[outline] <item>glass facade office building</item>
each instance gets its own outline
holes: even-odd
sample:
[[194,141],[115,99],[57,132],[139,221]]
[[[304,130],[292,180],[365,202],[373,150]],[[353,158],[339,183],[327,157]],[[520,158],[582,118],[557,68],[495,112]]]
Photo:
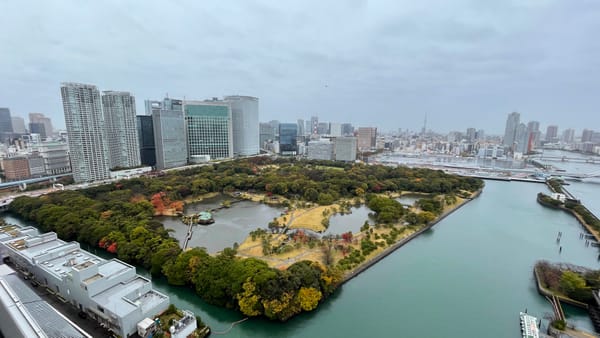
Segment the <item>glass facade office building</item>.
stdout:
[[233,139],[232,117],[230,105],[221,101],[214,102],[206,101],[186,101],[184,105],[188,147],[188,157],[190,161],[199,156],[208,156],[212,159],[220,159],[233,157]]
[[297,145],[298,127],[296,123],[280,123],[279,126],[279,146],[280,154],[285,155],[297,155]]
[[156,158],[155,149],[154,134],[153,127],[152,116],[142,115],[137,115],[137,129],[138,141],[140,148],[140,157],[142,165],[152,166],[156,166]]

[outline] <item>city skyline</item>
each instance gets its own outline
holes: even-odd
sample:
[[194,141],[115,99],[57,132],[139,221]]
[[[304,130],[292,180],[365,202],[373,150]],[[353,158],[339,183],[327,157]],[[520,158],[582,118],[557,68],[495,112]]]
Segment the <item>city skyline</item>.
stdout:
[[[502,135],[506,114],[515,111],[545,124],[580,130],[584,128],[600,129],[600,117],[594,88],[600,84],[598,57],[600,53],[594,34],[600,24],[600,4],[593,2],[528,2],[477,3],[465,0],[449,4],[439,1],[416,3],[370,3],[359,1],[344,3],[303,3],[289,4],[246,2],[233,6],[218,3],[198,4],[191,2],[163,5],[124,3],[49,4],[44,2],[0,4],[3,13],[19,13],[5,18],[13,33],[0,36],[0,44],[12,52],[0,55],[3,79],[0,85],[0,106],[10,108],[13,116],[26,117],[29,112],[40,112],[51,118],[59,129],[65,126],[61,114],[59,84],[66,81],[96,84],[100,88],[128,91],[138,98],[137,111],[143,111],[142,100],[164,97],[199,99],[228,95],[250,95],[261,99],[261,122],[276,119],[290,122],[315,115],[322,121],[348,121],[357,126],[375,126],[383,131],[400,129],[420,130],[427,114],[428,129],[445,132],[470,126]],[[342,17],[353,25],[339,23],[333,17]],[[154,25],[154,22],[179,22],[183,24]],[[156,74],[161,74],[161,81],[155,81]]]

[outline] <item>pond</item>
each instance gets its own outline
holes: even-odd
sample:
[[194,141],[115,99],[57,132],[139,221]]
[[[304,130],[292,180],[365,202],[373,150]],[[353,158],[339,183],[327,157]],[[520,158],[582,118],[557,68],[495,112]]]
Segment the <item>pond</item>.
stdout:
[[397,201],[406,206],[413,206],[415,202],[423,198],[425,198],[429,197],[429,195],[423,194],[405,194],[395,199]]
[[[198,225],[193,227],[193,235],[187,247],[205,247],[209,253],[215,253],[227,247],[232,247],[235,243],[239,243],[243,242],[250,232],[259,228],[267,229],[267,224],[282,213],[284,208],[271,206],[259,203],[247,201],[239,201],[232,204],[230,208],[221,209],[213,212],[214,223],[209,225]],[[173,217],[163,216],[156,219],[163,223],[165,228],[175,230],[170,234],[182,244],[187,233],[188,226],[182,222],[179,217]],[[189,214],[196,213],[214,208],[219,207],[222,201],[231,199],[220,196],[185,206],[185,214]]]
[[371,224],[374,224],[374,220],[368,214],[373,212],[367,207],[364,205],[357,207],[351,207],[351,213],[342,215],[343,214],[336,214],[330,217],[330,221],[328,229],[324,231],[323,235],[336,235],[344,233],[350,231],[354,233],[358,233],[366,220]]

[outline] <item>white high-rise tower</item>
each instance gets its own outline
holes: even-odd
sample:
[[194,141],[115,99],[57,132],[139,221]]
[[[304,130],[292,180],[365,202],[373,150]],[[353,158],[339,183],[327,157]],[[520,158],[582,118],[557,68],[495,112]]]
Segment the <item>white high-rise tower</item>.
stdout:
[[109,157],[104,117],[102,109],[100,93],[96,86],[92,85],[76,83],[61,83],[61,93],[67,131],[72,171],[75,182],[82,182],[104,180],[110,178],[109,165]]
[[140,165],[140,158],[139,143],[136,132],[136,119],[135,98],[129,92],[109,91],[103,91],[102,100],[103,110],[106,121],[106,127],[109,151],[110,156],[109,161],[110,168],[120,167],[125,168],[135,167]]
[[514,150],[514,144],[516,140],[517,129],[520,123],[520,114],[516,112],[512,112],[514,113],[509,114],[507,120],[505,129],[505,133],[503,141],[504,146]]
[[249,156],[259,154],[259,115],[258,98],[247,96],[225,96],[224,101],[230,104],[231,108],[232,116],[233,142],[233,151],[235,156]]

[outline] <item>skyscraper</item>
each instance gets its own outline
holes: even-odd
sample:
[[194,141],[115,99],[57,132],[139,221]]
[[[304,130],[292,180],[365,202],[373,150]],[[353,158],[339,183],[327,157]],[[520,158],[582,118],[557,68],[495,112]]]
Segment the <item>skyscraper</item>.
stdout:
[[466,132],[466,136],[467,142],[474,142],[476,138],[476,129],[474,128],[467,128]]
[[9,108],[0,108],[0,142],[5,142],[9,140],[12,136],[13,131],[12,122],[11,116]]
[[137,121],[137,131],[138,141],[140,149],[140,158],[141,164],[154,167],[156,164],[156,153],[154,135],[152,116],[146,115],[139,115],[136,117]]
[[30,123],[41,123],[44,125],[44,129],[46,136],[44,137],[51,137],[53,133],[53,129],[51,119],[47,117],[43,116],[45,115],[41,113],[29,113],[29,117]]
[[539,125],[540,125],[538,121],[529,121],[527,127],[528,131],[530,134],[530,141],[531,139],[530,146],[530,150],[531,150],[535,147],[537,147],[540,143],[540,134]]
[[328,135],[329,133],[329,123],[327,122],[319,122],[317,126],[317,133],[320,135]]
[[156,165],[157,169],[164,169],[178,167],[187,164],[187,150],[183,109],[181,100],[165,98],[163,101],[146,101],[146,108],[151,110],[154,133],[156,156]]
[[527,127],[524,123],[520,123],[517,127],[516,129],[513,152],[516,152],[524,154],[528,152],[529,137],[529,133],[527,129]]
[[354,132],[354,127],[349,123],[343,123],[341,126],[342,131],[341,131],[343,136],[353,136]]
[[330,123],[329,126],[329,132],[330,136],[332,136],[337,137],[342,136],[342,131],[341,124],[339,123]]
[[36,122],[33,122],[29,123],[29,132],[32,134],[39,134],[42,141],[43,140],[47,138],[47,134],[45,129],[45,125],[42,123]]
[[297,120],[298,128],[298,135],[300,136],[304,136],[306,135],[305,130],[305,121],[303,119],[299,119]]
[[298,150],[297,147],[297,124],[293,123],[279,123],[279,146],[280,154],[285,155],[296,155]]
[[223,99],[230,104],[231,108],[233,139],[233,152],[235,156],[249,156],[259,154],[259,111],[258,98],[247,96],[227,96]]
[[480,141],[486,140],[485,139],[485,133],[483,129],[479,129],[476,134],[476,139]]
[[188,152],[188,157],[190,162],[195,162],[194,159],[203,156],[210,156],[210,159],[220,159],[233,157],[234,150],[232,137],[233,133],[231,108],[229,103],[221,101],[184,101],[184,108],[187,134]]
[[589,129],[583,129],[581,138],[581,142],[591,142],[594,134],[594,131]]
[[574,142],[574,136],[575,132],[574,129],[570,129],[570,128],[564,130],[562,136],[562,140],[565,144],[566,143],[570,144]]
[[310,134],[316,135],[317,133],[318,135],[318,126],[319,122],[318,121],[318,117],[316,116],[312,116],[311,119],[310,123],[311,125]]
[[368,151],[375,148],[376,146],[377,128],[373,127],[358,127],[358,147],[359,151]]
[[67,131],[72,171],[75,182],[97,181],[110,178],[107,140],[104,117],[101,105],[100,93],[96,86],[92,85],[76,83],[61,83],[61,93]]
[[15,117],[11,117],[13,132],[17,134],[25,134],[26,132],[25,123],[23,118],[21,117],[13,116]]
[[262,148],[266,148],[266,144],[269,140],[274,142],[275,138],[275,133],[274,129],[270,123],[260,123],[259,126],[260,138],[259,136],[260,146]]
[[140,165],[140,160],[139,141],[136,132],[136,117],[135,98],[129,92],[111,91],[104,91],[102,96],[103,110],[106,122],[109,153],[110,154],[109,161],[110,168],[120,167],[125,168],[135,167]]
[[503,143],[504,146],[514,151],[513,147],[516,140],[516,136],[517,128],[520,122],[520,114],[516,112],[512,112],[514,113],[509,114],[507,119],[504,136]]
[[550,125],[547,127],[545,140],[548,142],[557,142],[558,140],[558,126],[554,125]]

